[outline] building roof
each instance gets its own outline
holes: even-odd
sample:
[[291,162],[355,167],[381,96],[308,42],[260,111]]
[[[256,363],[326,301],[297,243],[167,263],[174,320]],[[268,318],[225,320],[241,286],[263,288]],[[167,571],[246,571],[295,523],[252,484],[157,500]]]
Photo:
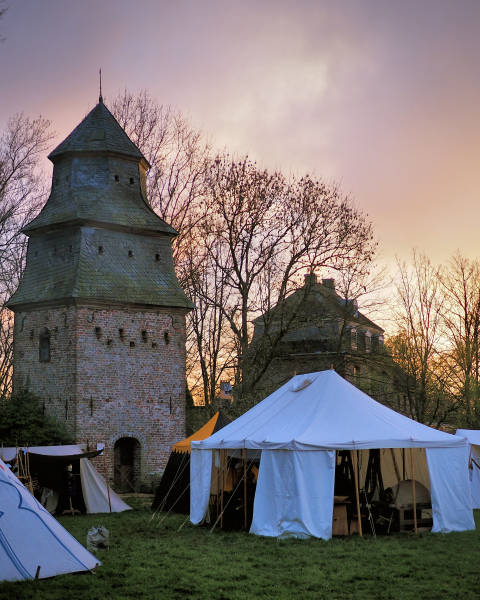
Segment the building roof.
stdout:
[[[296,307],[300,307],[298,317],[307,316],[313,318],[319,314],[344,320],[368,328],[374,328],[380,335],[384,330],[359,311],[355,302],[343,299],[335,290],[334,280],[330,279],[324,279],[322,283],[318,282],[314,274],[305,275],[305,285],[285,298],[282,304],[282,308],[288,312],[291,308],[293,311]],[[261,324],[264,317],[260,316],[255,321],[255,323]],[[275,311],[279,310],[278,304],[273,310],[273,318],[275,319]],[[295,329],[294,323],[291,330]]]
[[51,194],[41,213],[22,230],[30,237],[25,272],[17,290],[7,303],[9,307],[24,305],[78,301],[116,302],[140,305],[178,307],[191,310],[192,304],[183,291],[176,277],[172,255],[171,238],[178,233],[152,210],[146,198],[145,171],[148,165],[141,152],[129,138],[101,100],[75,129],[50,155],[54,165]]
[[150,166],[141,152],[128,136],[102,101],[94,107],[74,130],[49,154],[48,158],[53,161],[57,157],[68,152],[99,152],[104,151],[117,153],[132,157],[139,160],[143,159]]
[[[39,229],[73,223],[86,223],[118,226],[131,229],[175,236],[177,232],[154,212],[149,205],[142,188],[141,173],[150,166],[136,145],[132,142],[103,102],[99,102],[65,140],[50,153],[49,158],[55,163],[69,155],[74,156],[95,157],[98,162],[95,173],[91,174],[91,165],[72,165],[68,184],[55,181],[58,177],[55,169],[50,197],[38,216],[31,221],[22,231],[27,235]],[[112,166],[107,164],[107,159],[103,156],[112,156],[125,161],[122,170],[117,159],[114,169],[117,173],[118,180],[113,180]],[[132,163],[141,163],[142,167],[132,171]],[[129,180],[134,171],[133,185],[129,184]]]

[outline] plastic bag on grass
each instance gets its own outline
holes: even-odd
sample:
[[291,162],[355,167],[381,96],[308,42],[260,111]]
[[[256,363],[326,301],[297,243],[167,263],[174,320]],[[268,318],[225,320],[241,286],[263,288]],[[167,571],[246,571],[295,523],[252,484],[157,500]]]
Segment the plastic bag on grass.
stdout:
[[109,549],[109,532],[107,528],[103,526],[96,526],[98,527],[93,527],[88,531],[87,538],[87,549],[92,552],[93,552],[99,549]]

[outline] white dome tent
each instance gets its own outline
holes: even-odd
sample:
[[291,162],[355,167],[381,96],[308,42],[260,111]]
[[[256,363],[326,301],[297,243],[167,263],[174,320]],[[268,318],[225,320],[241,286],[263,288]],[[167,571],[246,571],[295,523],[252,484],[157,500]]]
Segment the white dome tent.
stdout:
[[212,452],[219,450],[232,451],[241,449],[261,451],[260,465],[250,532],[258,535],[330,538],[332,534],[332,524],[336,450],[400,449],[404,448],[425,449],[428,474],[423,479],[430,489],[432,504],[434,533],[475,529],[471,505],[468,478],[468,448],[466,440],[420,424],[378,403],[334,372],[330,370],[296,376],[261,402],[208,439],[191,443],[191,523],[202,523],[208,508],[212,475]]
[[28,491],[0,458],[0,581],[12,581],[51,577],[56,575],[91,570],[101,563],[91,554],[52,517]]

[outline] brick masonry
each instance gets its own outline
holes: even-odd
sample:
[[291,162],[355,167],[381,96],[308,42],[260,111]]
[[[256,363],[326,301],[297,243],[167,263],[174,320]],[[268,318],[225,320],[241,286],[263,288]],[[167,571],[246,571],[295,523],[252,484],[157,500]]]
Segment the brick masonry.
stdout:
[[[77,442],[88,442],[91,446],[99,442],[107,444],[106,463],[109,475],[113,479],[113,450],[116,442],[123,437],[135,438],[140,444],[140,460],[136,467],[137,481],[147,479],[164,468],[172,444],[185,435],[185,312],[176,308],[167,311],[126,308],[101,308],[92,306],[47,308],[17,312],[15,318],[14,389],[27,388],[35,392],[44,404],[46,413],[54,415],[65,423],[73,433]],[[49,362],[39,362],[39,335],[44,329],[49,329],[51,354]]]

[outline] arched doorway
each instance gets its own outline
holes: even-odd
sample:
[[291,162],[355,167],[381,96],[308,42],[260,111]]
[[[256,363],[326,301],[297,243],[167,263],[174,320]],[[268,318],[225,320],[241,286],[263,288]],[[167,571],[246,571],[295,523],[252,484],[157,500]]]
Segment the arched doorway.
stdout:
[[141,446],[137,439],[130,437],[123,437],[116,441],[114,447],[114,483],[116,491],[125,493],[136,491],[140,477],[140,462]]

